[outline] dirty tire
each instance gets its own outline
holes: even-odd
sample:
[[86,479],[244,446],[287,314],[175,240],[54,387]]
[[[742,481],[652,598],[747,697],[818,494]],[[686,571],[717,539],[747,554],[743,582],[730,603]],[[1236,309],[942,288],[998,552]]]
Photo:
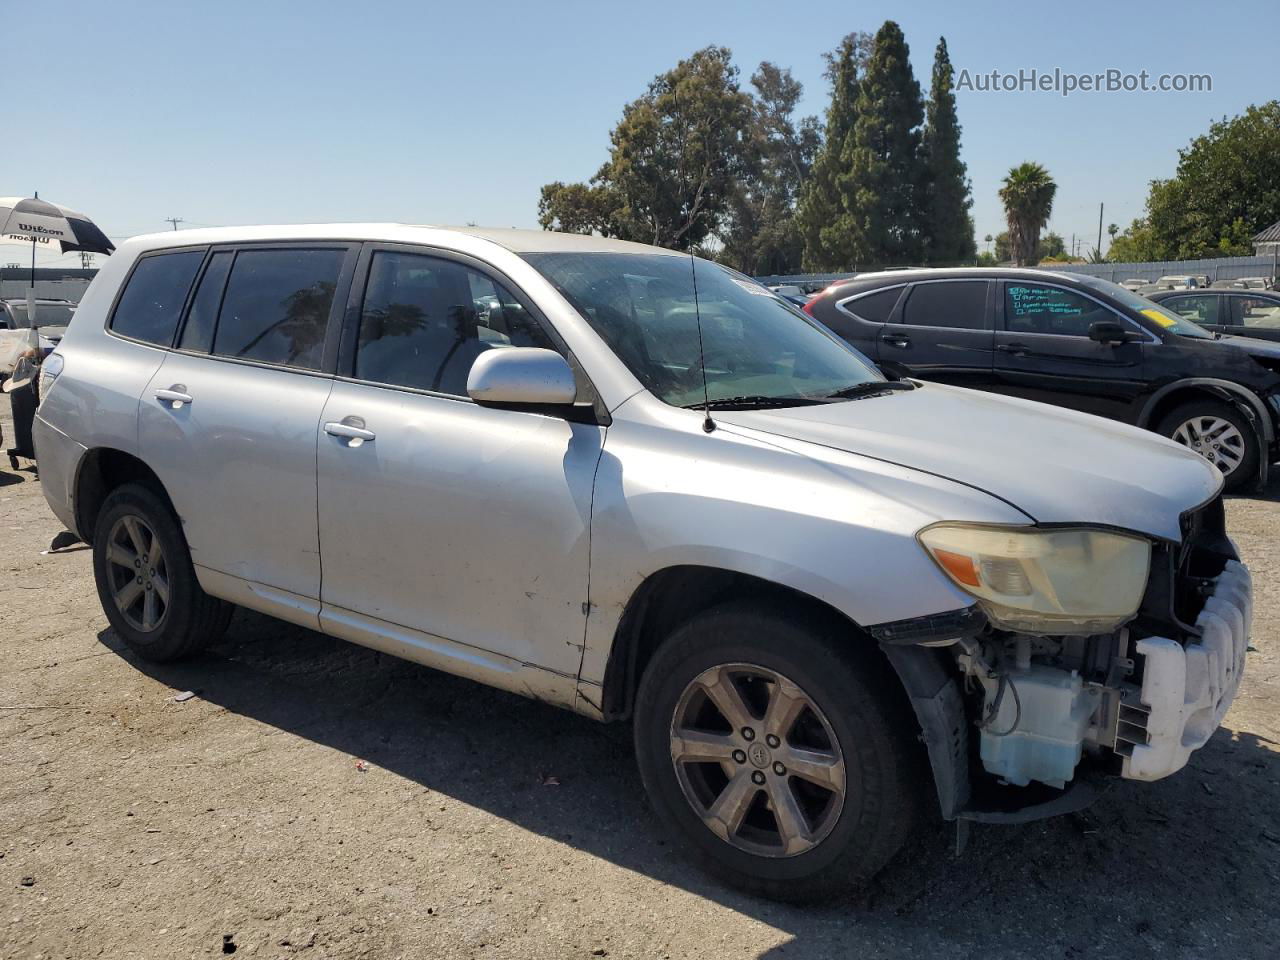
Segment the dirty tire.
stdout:
[[1257,481],[1260,455],[1260,445],[1255,429],[1247,417],[1236,408],[1228,403],[1206,399],[1190,401],[1180,405],[1164,416],[1156,427],[1156,432],[1173,440],[1180,426],[1196,418],[1216,418],[1231,424],[1244,440],[1243,454],[1238,465],[1228,474],[1224,475],[1225,490],[1233,492],[1244,489]]
[[[896,676],[871,641],[835,618],[797,616],[795,611],[735,601],[695,616],[672,633],[648,663],[636,697],[634,736],[640,773],[657,815],[699,865],[734,886],[764,897],[794,902],[822,901],[844,894],[869,880],[891,860],[911,833],[927,792],[926,759],[918,741],[919,730]],[[843,803],[823,839],[802,852],[783,856],[760,855],[740,848],[713,832],[686,794],[687,784],[676,772],[672,729],[691,683],[717,665],[752,665],[790,680],[823,715],[845,765]],[[753,807],[751,817],[775,819],[771,812]]]
[[[167,504],[150,489],[136,484],[127,484],[116,489],[106,498],[96,522],[93,546],[93,566],[99,597],[111,626],[132,650],[145,659],[156,662],[174,661],[192,655],[220,637],[228,625],[235,606],[205,594],[197,581],[186,542],[176,518]],[[156,626],[150,630],[143,630],[131,624],[116,602],[118,580],[113,582],[108,556],[111,536],[121,522],[130,518],[140,521],[152,533],[165,559],[168,601]]]

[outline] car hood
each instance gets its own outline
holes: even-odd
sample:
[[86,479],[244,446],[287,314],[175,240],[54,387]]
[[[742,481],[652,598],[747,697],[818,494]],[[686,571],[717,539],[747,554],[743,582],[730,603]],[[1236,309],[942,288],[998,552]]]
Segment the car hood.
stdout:
[[1040,403],[928,383],[911,391],[818,405],[765,410],[715,412],[716,422],[881,460],[947,478],[984,491],[1015,506],[1038,523],[1106,525],[1175,541],[1181,538],[1180,515],[1214,497],[1223,485],[1219,472],[1200,457],[1172,441],[1134,427]]
[[1212,341],[1218,344],[1227,346],[1234,349],[1242,350],[1251,355],[1262,356],[1280,359],[1280,342],[1272,341],[1241,336],[1223,336],[1220,340]]

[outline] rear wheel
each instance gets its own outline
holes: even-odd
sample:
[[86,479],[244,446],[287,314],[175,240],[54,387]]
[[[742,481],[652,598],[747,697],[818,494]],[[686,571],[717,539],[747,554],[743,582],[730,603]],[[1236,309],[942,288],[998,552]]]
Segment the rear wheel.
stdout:
[[1226,489],[1238,490],[1256,479],[1261,451],[1257,433],[1243,413],[1228,404],[1210,400],[1190,402],[1177,407],[1163,418],[1157,428],[1158,432],[1173,439],[1199,454],[1215,466],[1223,475]]
[[234,607],[205,593],[197,582],[186,542],[170,509],[154,492],[140,485],[128,484],[114,490],[105,501],[96,522],[93,549],[95,578],[101,603],[111,625],[130,648],[148,660],[160,662],[175,660],[193,654],[218,638],[224,632]]
[[730,604],[697,616],[674,632],[649,663],[636,699],[635,740],[642,777],[659,816],[703,866],[736,886],[777,899],[801,901],[833,896],[875,875],[902,845],[914,821],[923,787],[917,725],[897,692],[897,681],[874,649],[857,649],[860,638],[820,621],[800,622],[758,605]]

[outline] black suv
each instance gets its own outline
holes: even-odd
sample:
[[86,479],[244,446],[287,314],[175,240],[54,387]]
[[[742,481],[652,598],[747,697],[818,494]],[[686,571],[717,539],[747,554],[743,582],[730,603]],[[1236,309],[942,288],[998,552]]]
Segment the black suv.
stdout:
[[1269,464],[1278,458],[1277,423],[1280,418],[1280,344],[1212,333],[1176,313],[1115,284],[1086,275],[1024,269],[976,268],[968,269],[919,269],[868,274],[830,286],[804,309],[878,364],[890,376],[911,376],[1050,403],[1135,424],[1162,433],[1197,451],[1220,467],[1230,490],[1266,479]]

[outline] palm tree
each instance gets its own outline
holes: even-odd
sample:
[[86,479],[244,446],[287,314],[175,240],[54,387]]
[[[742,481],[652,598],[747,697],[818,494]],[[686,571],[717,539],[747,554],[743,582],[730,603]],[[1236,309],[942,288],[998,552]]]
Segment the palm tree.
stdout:
[[991,249],[990,246],[993,240],[993,236],[990,234],[986,234],[984,238],[984,242],[988,245],[988,253]]
[[998,193],[1004,206],[1015,263],[1019,266],[1034,265],[1037,261],[1036,253],[1041,229],[1046,225],[1051,214],[1056,185],[1046,169],[1038,163],[1026,162],[1011,169]]

